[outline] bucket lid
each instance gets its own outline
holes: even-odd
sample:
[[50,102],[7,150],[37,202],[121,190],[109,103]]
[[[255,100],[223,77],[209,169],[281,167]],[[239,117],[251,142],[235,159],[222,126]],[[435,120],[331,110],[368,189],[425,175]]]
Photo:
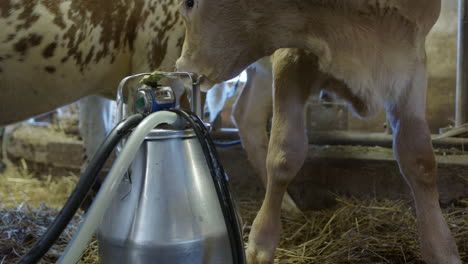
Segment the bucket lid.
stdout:
[[149,132],[145,138],[145,140],[159,140],[164,139],[183,138],[191,138],[197,136],[192,128],[184,129],[167,129],[155,128]]

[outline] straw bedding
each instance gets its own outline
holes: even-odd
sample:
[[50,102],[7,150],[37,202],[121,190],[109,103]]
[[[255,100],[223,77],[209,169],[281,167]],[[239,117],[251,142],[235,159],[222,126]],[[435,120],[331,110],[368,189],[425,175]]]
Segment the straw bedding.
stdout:
[[[279,247],[276,253],[276,263],[421,263],[419,255],[414,213],[410,201],[360,200],[347,197],[336,196],[339,205],[328,210],[306,212],[298,216],[283,217],[283,232]],[[0,176],[0,203],[0,263],[15,263],[44,232],[69,194],[77,180],[77,176],[72,175],[58,176],[39,176],[31,174],[24,166],[17,168],[10,168]],[[456,239],[463,262],[468,264],[468,199],[460,199],[444,209],[445,216]],[[79,213],[41,263],[54,263],[71,238],[84,214]],[[244,222],[244,236],[246,241],[251,224],[262,201],[244,198],[237,200]],[[92,241],[80,263],[98,263],[98,252],[96,241]]]

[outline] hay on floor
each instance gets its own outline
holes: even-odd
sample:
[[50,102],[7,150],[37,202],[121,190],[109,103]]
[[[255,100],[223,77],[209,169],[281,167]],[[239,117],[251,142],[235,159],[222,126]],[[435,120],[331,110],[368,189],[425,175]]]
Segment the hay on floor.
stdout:
[[[304,212],[302,216],[282,218],[283,230],[279,247],[276,252],[276,263],[398,263],[424,263],[420,260],[419,245],[417,239],[416,221],[414,211],[409,201],[390,201],[362,200],[340,197],[336,197],[338,205],[332,209]],[[444,209],[446,219],[457,242],[463,263],[468,263],[468,212],[467,208],[468,200],[461,200],[459,206]],[[246,214],[244,219],[251,224],[259,207],[254,200],[249,203],[242,202],[241,207]]]
[[[41,204],[38,208],[31,208],[25,201],[16,208],[10,209],[0,208],[0,255],[2,255],[1,263],[15,263],[19,260],[21,256],[25,255],[34,244],[45,232],[48,226],[51,224],[58,212],[57,209],[48,208],[45,204]],[[73,236],[82,218],[82,213],[78,213],[73,219],[54,246],[48,252],[40,263],[55,263]]]
[[[421,263],[415,223],[414,211],[409,201],[392,201],[360,200],[336,196],[339,205],[331,209],[307,212],[302,215],[293,217],[283,217],[283,230],[279,247],[276,253],[276,263]],[[16,263],[42,234],[58,212],[57,210],[64,202],[76,183],[77,176],[45,177],[38,178],[23,168],[18,170],[13,174],[0,174],[1,185],[0,194],[2,198],[0,213],[0,263]],[[456,239],[463,262],[468,263],[468,199],[461,199],[456,205],[444,209],[445,216]],[[83,216],[79,213],[57,243],[41,263],[54,263],[73,235]],[[259,200],[241,199],[238,203],[244,222],[244,237],[246,242],[251,224],[260,205]],[[85,264],[98,263],[97,243],[93,241],[83,256],[81,263]],[[45,206],[41,201],[48,201],[54,209]]]
[[38,207],[42,202],[53,208],[60,208],[64,203],[74,188],[78,180],[78,176],[70,172],[62,176],[46,174],[37,175],[36,173],[29,171],[29,170],[25,161],[22,159],[18,167],[8,166],[4,172],[0,174],[0,206],[7,208],[12,208],[16,207],[23,202],[27,202],[31,207]]

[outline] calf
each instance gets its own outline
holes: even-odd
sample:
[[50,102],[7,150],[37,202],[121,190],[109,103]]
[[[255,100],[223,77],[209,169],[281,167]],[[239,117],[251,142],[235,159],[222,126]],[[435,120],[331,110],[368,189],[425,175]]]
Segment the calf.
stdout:
[[177,69],[184,71],[193,71],[206,76],[205,88],[236,75],[249,64],[262,57],[275,52],[273,62],[273,75],[274,83],[272,128],[266,163],[267,181],[266,197],[252,227],[247,252],[248,263],[272,263],[280,232],[280,210],[282,198],[287,186],[304,162],[307,150],[307,143],[303,119],[303,106],[309,94],[323,88],[328,89],[349,102],[354,112],[364,118],[371,118],[384,106],[394,131],[394,152],[402,173],[411,188],[415,202],[422,257],[428,263],[461,263],[454,240],[444,220],[439,206],[436,179],[436,164],[432,148],[430,135],[425,118],[425,106],[427,79],[426,72],[425,38],[438,17],[440,10],[440,0],[359,0],[355,1],[337,0],[311,0],[307,1],[287,0],[232,1],[224,0],[182,0],[180,10],[186,25],[186,35],[182,55],[177,62]]

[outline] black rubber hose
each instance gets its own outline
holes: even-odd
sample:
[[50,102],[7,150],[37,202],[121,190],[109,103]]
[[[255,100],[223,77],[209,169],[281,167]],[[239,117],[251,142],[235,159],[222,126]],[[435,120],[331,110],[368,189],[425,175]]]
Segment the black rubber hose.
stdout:
[[140,114],[136,114],[128,117],[128,118],[120,122],[110,133],[97,151],[84,173],[81,177],[74,190],[57,216],[44,234],[18,263],[21,264],[30,264],[37,263],[45,254],[55,242],[71,220],[83,201],[85,200],[87,194],[97,179],[99,173],[112,152],[121,139],[126,135],[142,121],[144,116]]
[[231,247],[231,251],[233,255],[233,263],[240,264],[246,263],[244,247],[240,224],[238,220],[233,201],[229,191],[227,179],[223,168],[219,161],[215,146],[210,136],[208,131],[202,121],[191,111],[179,109],[170,109],[169,111],[176,113],[188,122],[193,128],[200,143],[214,182],[225,221]]

